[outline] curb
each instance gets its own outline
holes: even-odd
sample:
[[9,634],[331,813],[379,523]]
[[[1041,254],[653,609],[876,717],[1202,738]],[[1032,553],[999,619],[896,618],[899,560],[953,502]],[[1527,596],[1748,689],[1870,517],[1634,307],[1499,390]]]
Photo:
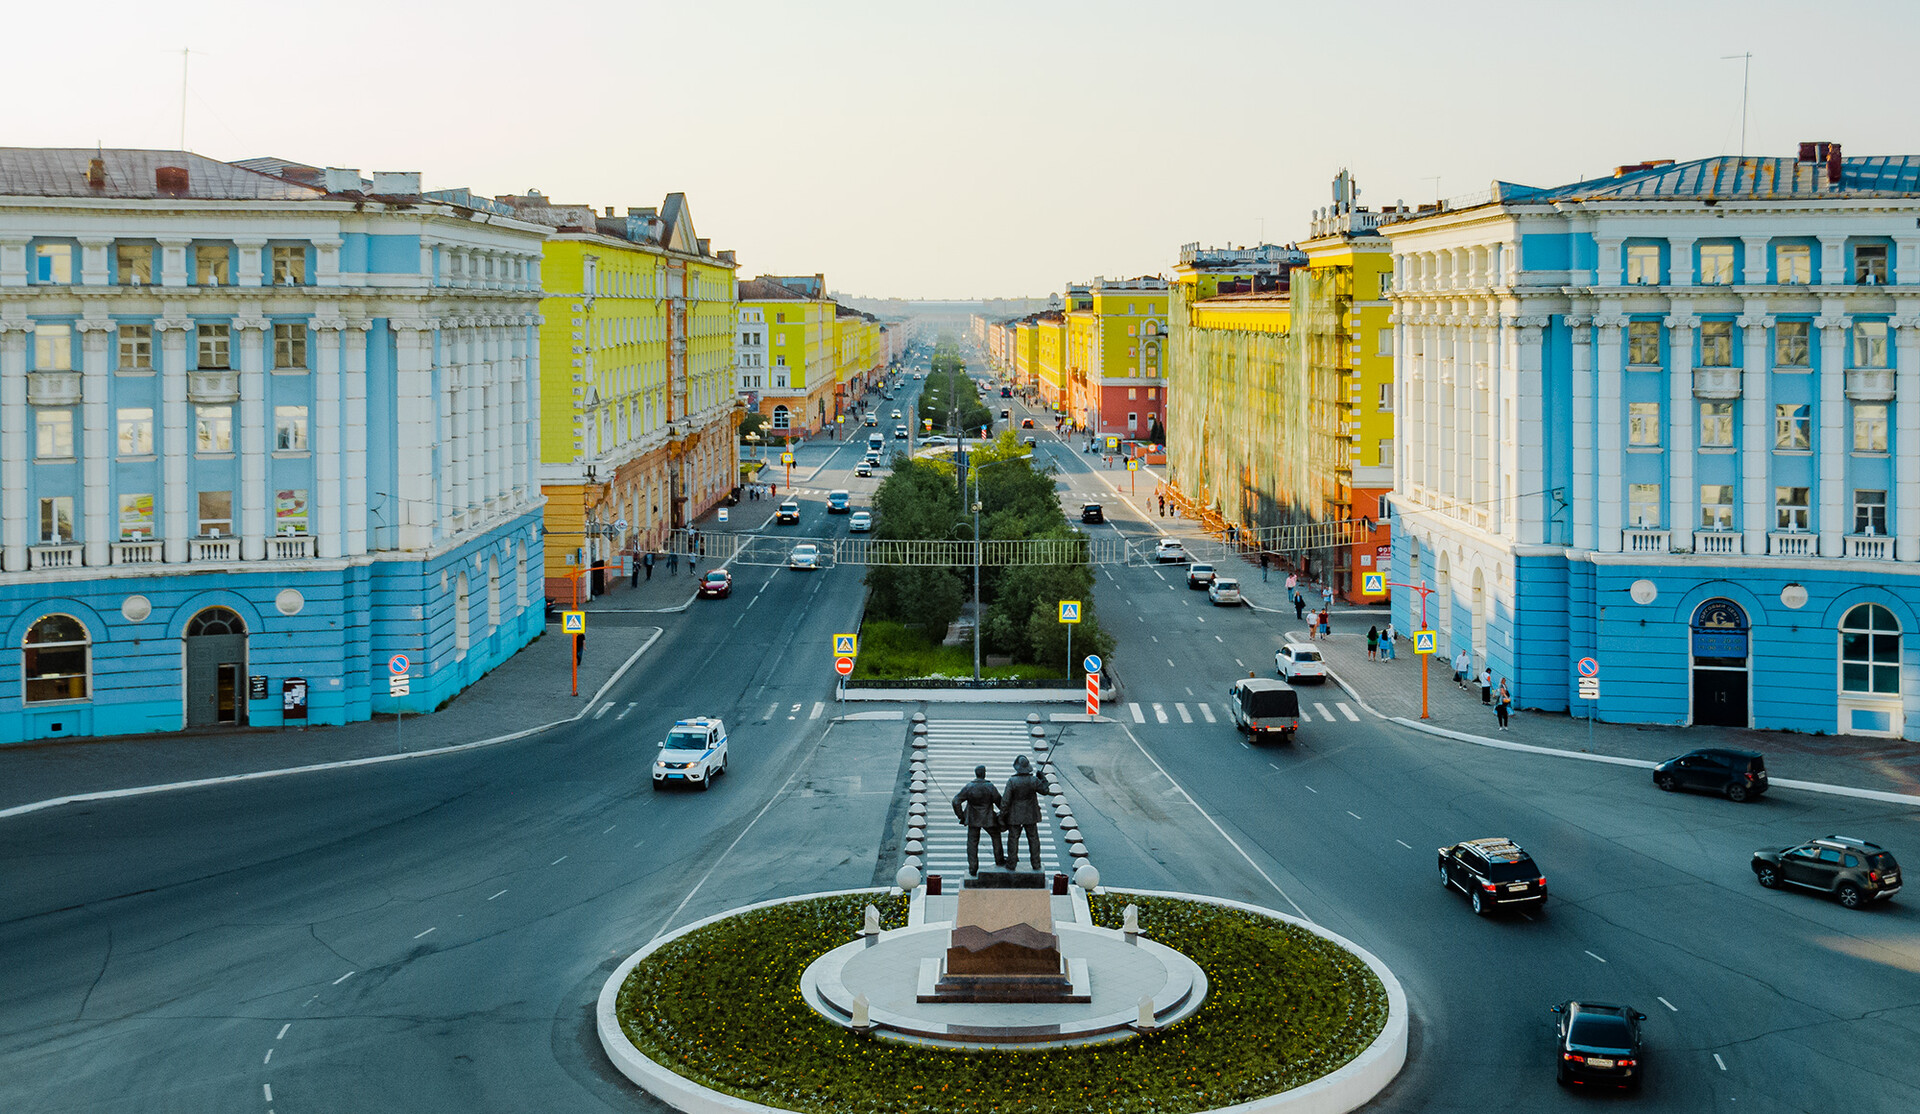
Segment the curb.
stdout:
[[580,711],[569,717],[495,737],[423,750],[206,778],[182,782],[132,787],[65,796],[0,809],[0,820],[70,804],[87,803],[308,773],[344,769],[458,753],[518,740],[582,719],[665,632],[656,627],[654,632],[583,705]]
[[870,689],[848,688],[840,692],[839,699],[848,702],[940,703],[959,704],[1012,703],[1084,703],[1085,695],[1082,689],[1047,690],[1029,689],[996,689],[974,690],[950,689]]

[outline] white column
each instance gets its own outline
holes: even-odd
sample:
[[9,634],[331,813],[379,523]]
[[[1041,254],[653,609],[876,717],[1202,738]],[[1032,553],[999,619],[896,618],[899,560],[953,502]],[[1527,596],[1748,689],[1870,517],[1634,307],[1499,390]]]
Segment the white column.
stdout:
[[81,264],[79,278],[80,284],[88,286],[103,286],[109,282],[109,253],[114,242],[111,237],[83,236],[79,238],[81,248]]
[[0,287],[22,287],[28,285],[27,247],[32,237],[28,232],[8,231],[0,234]]
[[163,544],[163,557],[166,563],[181,563],[187,560],[189,539],[196,533],[198,493],[190,489],[189,463],[194,441],[187,399],[188,339],[194,335],[195,322],[185,317],[156,320],[154,327],[160,341],[160,377],[161,399],[159,434],[163,484],[160,494],[163,524],[158,527]]
[[1690,313],[1687,302],[1676,300],[1664,322],[1670,331],[1667,415],[1668,434],[1665,455],[1668,464],[1667,476],[1668,528],[1676,530],[1688,529],[1694,520],[1695,486],[1693,420],[1693,335],[1701,320]]
[[109,408],[110,384],[107,347],[115,327],[105,318],[84,318],[77,323],[82,339],[82,443],[80,447],[83,479],[81,536],[84,540],[83,561],[86,566],[104,566],[110,563],[110,543],[116,537],[115,518],[110,507],[113,425]]
[[1623,237],[1608,237],[1596,236],[1598,281],[1596,285],[1603,287],[1617,287],[1622,285],[1624,271],[1621,250],[1623,243]]
[[1621,429],[1624,418],[1622,407],[1623,351],[1622,334],[1628,319],[1616,311],[1595,315],[1597,377],[1595,400],[1596,449],[1595,471],[1596,531],[1597,551],[1609,553],[1621,552],[1621,525],[1623,506]]
[[459,501],[459,508],[468,515],[469,527],[480,517],[480,509],[486,501],[487,476],[485,466],[486,420],[483,406],[487,371],[486,338],[492,329],[492,319],[481,319],[478,328],[468,329],[467,364],[463,370],[465,413],[461,454],[467,486],[465,497]]
[[187,283],[187,253],[192,240],[185,237],[161,237],[158,241],[161,247],[160,257],[158,261],[160,274],[159,285],[169,288],[185,287]]
[[435,452],[439,409],[435,398],[431,356],[434,322],[416,318],[392,322],[396,340],[396,404],[395,413],[397,456],[394,511],[399,526],[397,548],[404,550],[425,550],[433,544],[437,499]]
[[346,323],[338,317],[320,317],[308,322],[315,341],[312,440],[314,467],[314,489],[311,495],[315,555],[321,558],[339,558],[346,552],[343,525],[345,494],[342,488],[341,342]]
[[1815,443],[1817,466],[1817,514],[1815,525],[1819,533],[1819,556],[1826,557],[1842,556],[1850,506],[1846,490],[1846,469],[1850,447],[1846,432],[1845,376],[1847,332],[1852,318],[1830,310],[1838,308],[1837,302],[1813,322],[1821,332],[1822,357],[1818,373],[1818,430]]
[[1471,350],[1471,325],[1453,327],[1449,330],[1453,363],[1453,392],[1451,400],[1453,443],[1449,463],[1450,474],[1447,492],[1451,498],[1462,503],[1470,502],[1472,497],[1470,484],[1473,452],[1471,410],[1473,386]]
[[1744,245],[1744,265],[1742,269],[1741,281],[1744,285],[1757,286],[1763,285],[1767,282],[1769,237],[1764,235],[1748,235],[1741,237]]
[[365,319],[350,319],[341,335],[342,425],[344,512],[342,526],[345,538],[343,556],[358,556],[369,552],[366,528],[368,491],[367,438],[367,393],[366,378],[367,348],[371,322]]
[[540,383],[536,356],[533,351],[531,331],[538,318],[532,318],[515,327],[512,340],[511,374],[514,394],[512,433],[514,449],[515,501],[517,505],[532,499],[538,492],[537,469],[540,456],[539,427],[535,418],[540,412]]
[[472,318],[445,323],[453,327],[442,329],[442,418],[446,436],[441,448],[443,465],[446,476],[444,514],[449,515],[449,529],[465,528],[469,498],[469,399],[472,389],[474,334]]
[[1425,382],[1421,423],[1423,434],[1423,483],[1431,499],[1438,499],[1444,492],[1448,427],[1446,403],[1451,382],[1450,365],[1443,365],[1444,332],[1437,313],[1429,312],[1424,326]]
[[264,252],[266,241],[264,237],[235,237],[233,241],[237,264],[237,287],[258,287],[265,283]]
[[[1768,333],[1776,319],[1764,313],[1764,305],[1755,301],[1737,323],[1743,329],[1744,353],[1741,407],[1741,503],[1744,552],[1750,555],[1765,554],[1770,518],[1771,493],[1768,472],[1772,447],[1772,407],[1770,399],[1771,360],[1767,349]],[[1749,260],[1754,250],[1749,243]]]
[[1904,300],[1898,306],[1900,313],[1890,321],[1895,331],[1896,383],[1896,405],[1893,429],[1895,460],[1895,521],[1893,526],[1897,539],[1898,559],[1909,562],[1920,561],[1920,316],[1914,303]]
[[1508,393],[1515,399],[1516,411],[1514,426],[1517,458],[1504,471],[1520,496],[1511,512],[1513,517],[1512,535],[1520,544],[1540,544],[1546,540],[1545,495],[1538,494],[1545,486],[1543,396],[1543,330],[1549,318],[1539,315],[1527,315],[1512,319],[1517,327],[1517,361],[1515,377]]
[[1669,246],[1669,285],[1676,287],[1690,287],[1695,285],[1695,276],[1693,254],[1694,236],[1670,236],[1668,240]]
[[29,457],[27,390],[27,351],[33,325],[24,317],[0,316],[0,567],[9,573],[27,570],[30,518],[27,476]]
[[[1516,337],[1502,324],[1484,329],[1487,359],[1477,368],[1476,399],[1478,434],[1476,438],[1477,477],[1475,501],[1484,508],[1487,528],[1496,534],[1505,532],[1512,521],[1513,508],[1507,505],[1505,477],[1512,462],[1512,450],[1507,427],[1512,415],[1511,389],[1515,378]],[[1489,306],[1489,311],[1498,322],[1497,307]]]
[[1830,286],[1848,284],[1850,277],[1845,268],[1845,244],[1847,236],[1843,233],[1818,236],[1820,247],[1820,270],[1818,279],[1819,285]]
[[1575,549],[1592,550],[1596,548],[1594,509],[1595,496],[1594,451],[1594,396],[1592,331],[1589,326],[1590,318],[1580,314],[1567,314],[1565,321],[1571,332],[1571,363],[1572,395],[1571,418],[1572,482],[1571,502],[1573,519],[1572,544]]
[[325,287],[336,287],[340,285],[339,254],[344,241],[338,237],[314,239],[316,261],[315,274],[312,280],[315,285]]
[[509,318],[500,320],[487,332],[487,378],[485,410],[488,428],[488,443],[486,463],[488,500],[495,510],[511,488],[511,448],[508,442],[511,408],[504,386],[508,369],[509,332],[513,327]]
[[266,461],[269,418],[266,411],[263,343],[271,324],[264,317],[237,317],[232,324],[232,346],[239,356],[240,413],[236,424],[240,442],[240,534],[242,559],[252,561],[265,559],[266,539],[272,528],[268,518]]

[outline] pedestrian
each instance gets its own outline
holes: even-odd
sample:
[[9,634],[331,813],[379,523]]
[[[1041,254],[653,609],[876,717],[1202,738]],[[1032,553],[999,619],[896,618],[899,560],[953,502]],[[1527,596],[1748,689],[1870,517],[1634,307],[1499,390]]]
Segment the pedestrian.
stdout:
[[1377,626],[1370,626],[1367,636],[1366,646],[1369,660],[1378,660],[1379,634]]
[[977,876],[979,871],[978,850],[981,831],[987,831],[992,837],[995,865],[1005,865],[1006,858],[1003,852],[999,808],[1003,802],[1000,792],[986,777],[987,768],[977,764],[974,778],[953,798],[952,805],[956,816],[968,829],[967,853],[969,874]]
[[1305,600],[1302,594],[1296,591],[1293,596],[1293,605],[1296,616],[1296,621],[1300,620],[1304,617]]
[[1463,648],[1457,652],[1454,661],[1454,679],[1457,685],[1462,688],[1466,687],[1470,663],[1469,653]]
[[1381,645],[1382,659],[1389,662],[1394,660],[1396,652],[1395,640],[1397,636],[1396,631],[1390,620],[1381,635]]
[[1158,498],[1159,513],[1164,518],[1166,514],[1166,499],[1163,493]]
[[1508,730],[1511,705],[1511,699],[1506,680],[1502,678],[1499,684],[1495,705],[1495,710],[1498,720],[1499,730],[1504,731]]
[[1038,871],[1042,867],[1037,827],[1040,817],[1039,799],[1042,789],[1041,780],[1032,773],[1030,760],[1025,754],[1015,757],[1014,764],[1015,773],[1007,783],[1003,797],[1005,804],[1004,818],[1008,831],[1006,864],[1010,869],[1018,866],[1021,835],[1024,831],[1029,848],[1031,869]]
[[1260,553],[1259,560],[1259,565],[1262,576],[1262,581],[1266,582],[1268,578],[1269,560],[1268,555],[1264,550]]
[[585,635],[584,631],[574,634],[574,655],[576,668],[581,663],[583,659]]
[[629,554],[631,561],[631,578],[630,587],[637,588],[641,579],[642,565],[639,554]]
[[1493,682],[1493,675],[1490,668],[1485,668],[1480,680],[1480,688],[1483,705],[1490,705],[1491,701]]
[[668,566],[670,575],[677,576],[678,564],[678,551],[670,548],[668,552]]
[[1320,636],[1322,640],[1330,638],[1331,628],[1330,622],[1331,614],[1330,610],[1322,610],[1319,615],[1320,627]]
[[648,551],[643,555],[642,562],[646,580],[650,581],[655,566],[656,558],[653,551]]

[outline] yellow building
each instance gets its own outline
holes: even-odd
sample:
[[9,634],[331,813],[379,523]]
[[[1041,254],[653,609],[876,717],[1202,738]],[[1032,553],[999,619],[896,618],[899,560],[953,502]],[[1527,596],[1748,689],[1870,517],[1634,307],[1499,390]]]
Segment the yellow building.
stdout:
[[1165,420],[1164,348],[1168,326],[1169,290],[1167,281],[1154,275],[1124,280],[1095,279],[1089,286],[1069,288],[1066,304],[1066,377],[1061,404],[1074,428],[1125,439],[1149,439],[1159,432]]
[[852,412],[879,382],[886,369],[889,358],[886,350],[884,328],[874,315],[836,304],[834,308],[836,407],[834,417],[845,417],[848,423],[852,422]]
[[748,392],[747,406],[765,415],[772,437],[800,436],[818,432],[835,417],[838,386],[838,341],[836,327],[838,306],[827,297],[823,275],[789,277],[763,276],[739,283],[739,327],[757,332],[764,357],[764,373],[756,378],[764,385]]
[[[670,194],[660,208],[630,208],[624,217],[578,205],[555,205],[539,194],[502,198],[525,218],[554,227],[543,256],[540,344],[540,472],[545,509],[548,595],[570,600],[579,571],[618,562],[618,555],[657,548],[727,497],[737,481],[735,374],[731,324],[734,316],[735,266],[731,252],[714,253],[695,233],[684,195]],[[611,579],[595,575],[581,585],[601,584]]]

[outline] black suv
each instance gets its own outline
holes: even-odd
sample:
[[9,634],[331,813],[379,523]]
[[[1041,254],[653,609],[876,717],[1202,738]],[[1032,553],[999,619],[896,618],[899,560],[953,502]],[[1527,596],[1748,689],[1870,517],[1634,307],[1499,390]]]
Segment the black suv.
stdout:
[[1860,909],[1877,900],[1889,898],[1901,888],[1901,878],[1895,857],[1877,845],[1849,837],[1830,836],[1795,847],[1755,852],[1750,863],[1760,884],[1769,889],[1785,883],[1833,895],[1847,908]]
[[1085,503],[1081,511],[1081,519],[1083,523],[1095,524],[1104,523],[1104,512],[1102,504],[1096,503]]
[[1547,896],[1546,880],[1528,854],[1510,839],[1495,837],[1471,840],[1438,849],[1439,876],[1443,886],[1459,889],[1468,895],[1473,912],[1483,916],[1503,906],[1521,904],[1539,904],[1543,909]]
[[1763,756],[1756,752],[1730,748],[1702,748],[1658,764],[1653,771],[1653,783],[1662,790],[1695,789],[1724,795],[1732,801],[1741,802],[1756,798],[1767,791],[1769,783]]
[[1557,1081],[1562,1087],[1571,1084],[1601,1084],[1638,1090],[1644,1073],[1640,1024],[1647,1017],[1627,1006],[1569,1001],[1549,1008],[1558,1018],[1556,1047]]

